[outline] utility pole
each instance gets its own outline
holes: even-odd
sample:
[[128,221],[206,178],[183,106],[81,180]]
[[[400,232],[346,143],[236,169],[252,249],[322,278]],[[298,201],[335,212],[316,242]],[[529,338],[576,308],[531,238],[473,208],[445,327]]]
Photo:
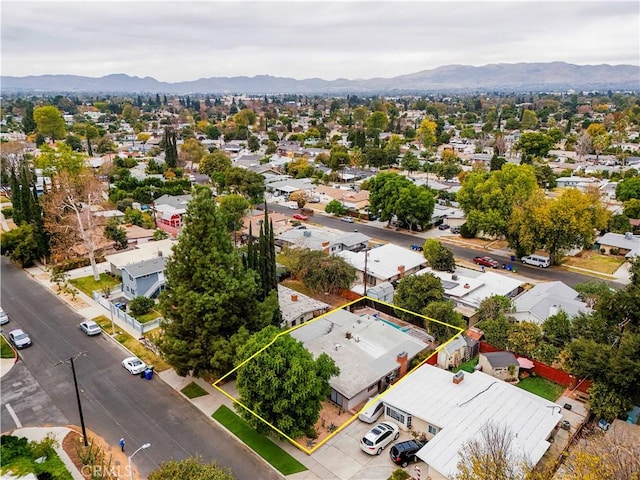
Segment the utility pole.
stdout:
[[81,400],[78,385],[74,363],[74,360],[87,352],[81,352],[74,356],[69,357],[68,359],[59,361],[55,366],[59,365],[63,363],[70,362],[71,366],[74,383],[77,402],[82,433],[84,446],[86,447],[88,446],[88,442],[81,403]]

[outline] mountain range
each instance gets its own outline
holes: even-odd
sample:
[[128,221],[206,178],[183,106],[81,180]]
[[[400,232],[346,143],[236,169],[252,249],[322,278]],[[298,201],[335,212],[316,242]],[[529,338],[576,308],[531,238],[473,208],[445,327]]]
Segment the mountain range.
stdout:
[[584,90],[640,90],[640,66],[628,65],[576,65],[562,62],[539,63],[491,64],[478,67],[467,65],[448,65],[415,73],[386,78],[324,80],[317,78],[299,80],[292,78],[266,75],[226,77],[212,77],[174,83],[162,82],[150,77],[141,78],[124,74],[114,74],[96,78],[71,75],[49,75],[18,77],[10,76],[0,76],[1,92],[12,93],[18,92],[157,93],[185,94],[190,93],[305,94],[390,93],[506,91],[510,92]]

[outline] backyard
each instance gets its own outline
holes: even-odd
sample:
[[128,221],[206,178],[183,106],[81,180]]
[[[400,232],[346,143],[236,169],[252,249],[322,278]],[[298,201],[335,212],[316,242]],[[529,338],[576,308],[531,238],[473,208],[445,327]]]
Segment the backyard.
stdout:
[[537,376],[530,376],[522,379],[516,386],[531,393],[533,393],[552,402],[558,399],[565,389],[565,387],[554,383],[544,378]]

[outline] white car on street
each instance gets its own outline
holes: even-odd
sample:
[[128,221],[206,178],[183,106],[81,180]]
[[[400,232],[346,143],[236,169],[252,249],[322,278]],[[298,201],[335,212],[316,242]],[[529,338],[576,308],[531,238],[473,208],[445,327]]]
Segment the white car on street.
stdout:
[[3,325],[9,322],[9,318],[2,308],[0,308],[0,325]]
[[133,375],[142,373],[143,371],[147,369],[147,365],[141,360],[134,356],[126,358],[122,361],[122,366],[129,371]]
[[91,320],[87,320],[80,323],[79,328],[88,336],[99,335],[102,331],[101,327],[95,322]]

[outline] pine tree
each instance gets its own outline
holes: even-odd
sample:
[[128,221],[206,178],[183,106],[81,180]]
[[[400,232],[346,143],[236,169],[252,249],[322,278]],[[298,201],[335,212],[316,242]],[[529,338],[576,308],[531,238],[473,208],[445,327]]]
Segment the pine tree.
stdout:
[[25,221],[24,213],[22,203],[22,198],[20,192],[20,182],[19,182],[14,168],[11,173],[10,181],[11,195],[11,199],[13,211],[13,220],[16,225],[19,225]]
[[210,190],[200,186],[196,190],[185,215],[185,225],[166,268],[166,288],[161,297],[160,305],[167,321],[160,347],[169,362],[181,376],[191,374],[197,376],[224,374],[232,368],[238,344],[245,340],[249,333],[257,331],[272,322],[274,308],[266,303],[261,303],[257,295],[258,281],[255,271],[243,268],[241,257],[234,248],[226,227],[226,217],[218,208]]
[[32,103],[28,103],[26,107],[25,112],[22,119],[22,127],[25,134],[30,134],[36,131],[37,126],[33,115],[34,111]]
[[168,126],[166,126],[164,134],[163,142],[165,153],[165,162],[168,168],[172,169],[177,167],[178,160],[177,143],[176,133],[174,129]]

